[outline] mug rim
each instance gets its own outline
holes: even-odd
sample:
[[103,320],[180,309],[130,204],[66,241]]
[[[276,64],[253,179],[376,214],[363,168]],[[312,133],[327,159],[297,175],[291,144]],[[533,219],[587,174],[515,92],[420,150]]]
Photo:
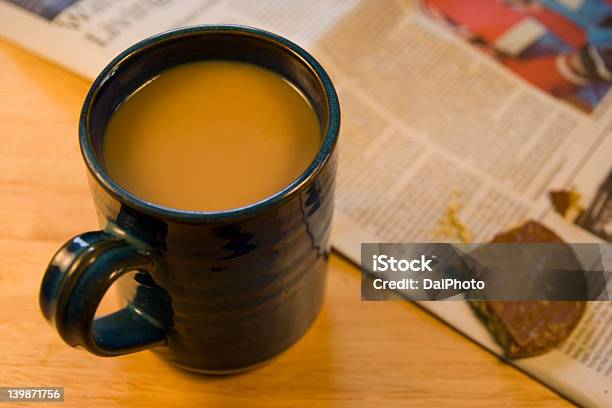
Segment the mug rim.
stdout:
[[[335,89],[327,73],[312,55],[295,43],[279,35],[257,28],[239,25],[209,25],[204,24],[183,27],[170,30],[151,36],[134,44],[119,54],[102,70],[93,83],[84,101],[79,121],[79,137],[81,151],[87,167],[96,182],[121,203],[129,205],[145,213],[162,218],[191,223],[201,223],[245,217],[262,212],[288,200],[313,181],[326,165],[336,146],[339,132],[340,120],[340,107]],[[325,134],[318,152],[311,164],[301,175],[288,185],[270,196],[245,206],[217,211],[198,211],[177,209],[160,205],[138,197],[122,187],[109,176],[95,153],[90,136],[89,118],[93,104],[101,87],[108,81],[119,67],[144,49],[158,46],[167,40],[179,37],[216,32],[254,36],[261,40],[274,43],[302,61],[317,78],[323,88],[328,115]]]

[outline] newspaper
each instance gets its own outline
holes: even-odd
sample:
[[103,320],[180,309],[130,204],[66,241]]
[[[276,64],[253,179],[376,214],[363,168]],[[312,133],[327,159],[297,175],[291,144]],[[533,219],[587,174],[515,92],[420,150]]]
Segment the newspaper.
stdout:
[[[541,220],[569,242],[597,242],[602,239],[565,220],[551,210],[549,191],[573,188],[581,193],[583,205],[595,208],[588,214],[611,214],[601,210],[601,197],[610,197],[609,190],[602,190],[612,164],[612,101],[605,43],[607,32],[589,21],[612,13],[612,9],[600,0],[441,1],[316,0],[304,1],[202,0],[0,0],[0,35],[91,80],[109,60],[126,47],[147,36],[178,26],[206,23],[248,24],[285,35],[313,53],[328,70],[339,92],[343,116],[333,247],[358,263],[361,242],[485,242],[497,233],[529,218]],[[592,407],[612,406],[612,303],[592,302],[576,331],[561,347],[542,356],[510,362],[581,405]],[[464,302],[420,302],[422,306],[499,356],[502,352]],[[599,231],[609,231],[612,220],[599,218],[582,226],[598,224]],[[478,23],[479,13],[487,16],[487,26]]]

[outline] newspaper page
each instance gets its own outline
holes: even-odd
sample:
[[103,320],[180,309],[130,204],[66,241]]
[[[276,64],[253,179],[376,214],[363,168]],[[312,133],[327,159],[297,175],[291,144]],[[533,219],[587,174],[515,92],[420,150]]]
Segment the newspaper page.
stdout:
[[[373,0],[199,1],[157,0],[0,0],[0,35],[91,80],[120,51],[146,36],[178,26],[206,23],[245,24],[270,30],[290,38],[313,53],[328,70],[339,92],[343,117],[333,247],[359,263],[361,242],[485,242],[500,232],[529,218],[544,222],[569,242],[596,242],[612,231],[610,174],[612,151],[612,96],[606,61],[612,60],[603,42],[609,40],[594,21],[612,13],[612,8],[603,1],[589,0],[443,1]],[[511,362],[583,406],[612,406],[612,303],[593,302],[571,337],[560,348],[541,356]],[[423,302],[419,304],[499,356],[501,351],[465,302]],[[578,227],[554,213],[550,198],[550,191],[572,189],[578,191],[585,211]],[[487,25],[478,24],[486,14]]]
[[[344,117],[341,144],[341,161],[338,185],[338,212],[334,227],[333,245],[354,260],[360,259],[360,242],[429,242],[461,240],[485,242],[495,235],[529,218],[541,220],[569,242],[598,242],[599,238],[568,223],[552,212],[548,194],[551,190],[577,188],[588,203],[612,168],[611,95],[606,92],[598,99],[588,99],[590,105],[572,95],[547,92],[510,71],[491,55],[471,43],[426,11],[399,3],[362,2],[334,27],[320,43],[326,64],[338,78]],[[561,348],[539,357],[518,360],[513,363],[584,406],[612,406],[612,303],[592,302],[579,326]],[[422,302],[421,305],[499,356],[501,350],[465,302]],[[445,230],[450,207],[471,234]]]

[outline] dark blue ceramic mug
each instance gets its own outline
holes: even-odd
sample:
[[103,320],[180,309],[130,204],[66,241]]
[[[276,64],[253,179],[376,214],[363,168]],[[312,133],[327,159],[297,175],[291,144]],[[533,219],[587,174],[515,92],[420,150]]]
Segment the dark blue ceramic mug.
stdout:
[[[338,100],[330,79],[314,58],[297,45],[279,36],[257,29],[235,26],[195,26],[163,33],[136,44],[115,58],[98,76],[85,100],[80,120],[80,147],[89,172],[90,185],[102,230],[83,233],[68,241],[53,257],[44,276],[40,293],[40,303],[43,314],[55,327],[65,342],[101,356],[114,356],[150,348],[175,365],[204,373],[229,373],[253,367],[275,356],[300,338],[316,317],[322,302],[328,257],[336,163],[336,149],[340,120]],[[105,171],[101,145],[105,128],[110,116],[122,101],[144,83],[166,68],[192,61],[207,59],[239,60],[268,68],[282,75],[303,91],[317,112],[323,137],[320,151],[308,169],[295,181],[271,197],[242,208],[216,212],[198,212],[171,209],[146,202],[120,187]],[[124,308],[107,316],[95,318],[96,310],[106,291],[116,281],[126,303]]]

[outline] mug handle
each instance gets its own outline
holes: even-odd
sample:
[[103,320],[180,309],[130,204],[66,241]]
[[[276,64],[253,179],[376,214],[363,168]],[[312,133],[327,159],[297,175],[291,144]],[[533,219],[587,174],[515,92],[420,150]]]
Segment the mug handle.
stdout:
[[[148,273],[155,268],[153,255],[139,250],[125,240],[103,231],[94,231],[81,234],[71,239],[61,247],[51,260],[43,278],[39,299],[43,315],[57,330],[64,341],[71,346],[76,347],[80,346],[92,353],[101,356],[115,356],[130,353],[165,344],[168,322],[151,316],[149,312],[157,313],[167,315],[170,309],[169,299],[163,290],[154,284]],[[101,318],[95,318],[95,312],[104,295],[113,282],[125,273],[135,270],[145,276],[144,292],[138,285],[137,295],[125,308]]]

